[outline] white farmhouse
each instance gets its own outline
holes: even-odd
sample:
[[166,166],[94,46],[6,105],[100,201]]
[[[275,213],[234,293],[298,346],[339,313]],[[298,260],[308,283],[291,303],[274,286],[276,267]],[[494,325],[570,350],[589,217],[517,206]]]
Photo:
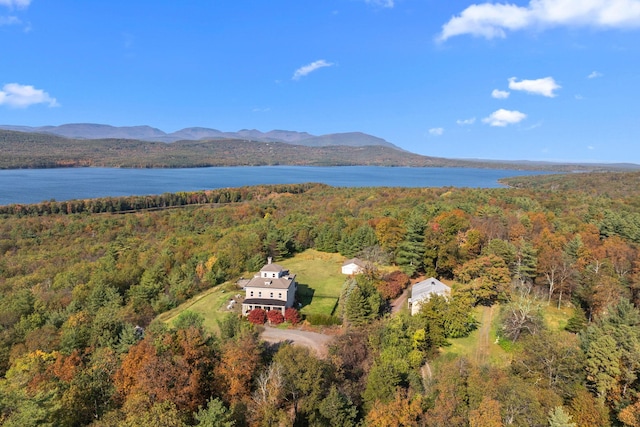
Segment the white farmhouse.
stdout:
[[295,275],[290,275],[288,270],[277,264],[272,263],[271,258],[268,258],[268,263],[264,265],[258,274],[257,274],[245,284],[244,288],[246,292],[245,299],[242,304],[242,311],[243,315],[247,315],[253,309],[260,308],[268,311],[273,310],[280,310],[284,316],[285,308],[293,307],[297,288],[297,284],[295,280]]
[[411,290],[411,296],[408,300],[409,307],[412,316],[420,311],[421,304],[429,300],[432,295],[439,295],[448,298],[451,292],[451,288],[433,277],[414,284]]

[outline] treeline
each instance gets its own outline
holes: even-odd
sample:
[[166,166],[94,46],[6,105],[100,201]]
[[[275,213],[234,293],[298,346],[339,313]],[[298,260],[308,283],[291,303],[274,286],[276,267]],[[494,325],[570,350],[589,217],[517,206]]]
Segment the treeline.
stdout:
[[501,182],[515,188],[529,188],[548,191],[558,192],[579,190],[594,196],[600,196],[614,198],[620,198],[637,197],[637,190],[640,186],[640,172],[600,172],[602,173],[579,174],[546,175],[526,176],[506,178],[502,179]]
[[299,194],[321,184],[285,184],[266,187],[257,186],[253,187],[231,188],[190,192],[165,193],[160,195],[140,196],[129,196],[63,201],[50,201],[34,204],[15,204],[0,206],[0,215],[15,215],[19,216],[59,214],[96,213],[126,213],[143,210],[151,210],[192,205],[236,203],[263,197],[273,193],[284,193]]
[[[331,188],[320,184],[219,190],[244,202],[176,209],[136,212],[126,215],[59,214],[3,215],[0,227],[0,423],[7,426],[54,425],[58,426],[211,425],[417,426],[562,425],[635,426],[640,418],[640,285],[638,188],[621,198],[593,195],[576,187],[560,192],[531,189],[390,188]],[[388,314],[388,302],[404,285],[402,276],[381,277],[374,270],[345,284],[339,310],[345,325],[324,359],[302,348],[287,345],[269,347],[260,342],[248,321],[228,316],[213,333],[202,326],[202,319],[187,312],[171,327],[155,321],[156,316],[211,286],[226,286],[235,293],[234,279],[260,269],[268,255],[279,260],[310,248],[361,257],[379,265],[392,266],[410,276],[435,276],[454,284],[451,299],[432,298],[416,316]],[[467,335],[479,321],[471,316],[473,306],[494,307],[499,316],[499,342],[512,360],[505,365],[486,359],[444,358],[437,356],[451,338]],[[573,313],[564,329],[549,323],[544,314],[552,306]]]

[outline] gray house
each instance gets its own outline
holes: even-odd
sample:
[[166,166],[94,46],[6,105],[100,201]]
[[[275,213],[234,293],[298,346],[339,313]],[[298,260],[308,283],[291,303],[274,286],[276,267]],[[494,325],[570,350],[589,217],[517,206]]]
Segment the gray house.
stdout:
[[421,304],[429,300],[432,295],[439,295],[448,298],[451,292],[451,288],[433,277],[414,284],[411,290],[411,296],[408,300],[408,304],[412,315],[414,315],[420,311]]
[[246,315],[253,309],[260,308],[268,311],[273,310],[280,310],[284,316],[285,308],[293,307],[294,303],[297,286],[295,279],[295,275],[291,275],[288,270],[277,264],[272,263],[270,257],[267,264],[263,266],[259,273],[247,282],[244,287],[246,294],[242,306],[242,314]]

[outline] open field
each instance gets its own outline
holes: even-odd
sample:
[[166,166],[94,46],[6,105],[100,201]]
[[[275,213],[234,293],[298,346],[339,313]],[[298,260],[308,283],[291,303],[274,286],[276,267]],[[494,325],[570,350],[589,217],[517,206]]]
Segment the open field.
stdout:
[[[441,350],[442,354],[452,357],[463,356],[480,365],[488,363],[492,365],[503,367],[509,364],[512,356],[498,344],[500,326],[499,321],[500,305],[489,307],[479,306],[475,308],[475,317],[479,323],[478,329],[472,332],[468,337],[448,340],[451,344]],[[546,327],[552,331],[562,331],[573,313],[572,308],[564,307],[560,309],[552,305],[544,308],[544,318]]]
[[[290,270],[296,277],[298,284],[298,299],[303,305],[300,311],[303,315],[316,314],[332,315],[336,310],[342,285],[345,279],[340,270],[343,260],[342,255],[325,253],[313,250],[308,250],[289,259],[276,261],[277,263]],[[235,295],[240,294],[244,299],[244,292],[233,283],[226,283],[210,289],[194,297],[177,307],[158,316],[159,320],[168,323],[172,322],[184,311],[189,310],[204,316],[204,326],[213,331],[217,331],[217,323],[231,313],[240,314],[240,301],[233,310],[227,310],[227,305],[231,298],[238,300]]]
[[500,307],[496,305],[491,307],[479,306],[475,308],[475,317],[479,323],[478,328],[471,333],[468,337],[447,340],[452,344],[441,350],[442,354],[454,357],[463,356],[476,363],[481,365],[487,363],[498,366],[505,366],[509,364],[511,359],[510,355],[506,352],[496,343],[498,327],[497,321]]
[[218,322],[231,313],[239,314],[241,308],[236,305],[235,311],[230,311],[226,309],[229,300],[239,294],[244,293],[231,283],[227,283],[215,287],[195,296],[177,307],[158,316],[158,319],[166,323],[171,323],[183,312],[187,310],[197,313],[203,316],[204,320],[204,326],[209,330],[214,331],[218,331]]
[[296,274],[296,280],[298,284],[297,300],[303,305],[300,311],[303,315],[316,314],[323,314],[330,315],[335,314],[337,307],[341,289],[346,277],[341,274],[341,268],[344,257],[339,254],[326,253],[313,250],[308,250],[295,256],[296,257],[276,262],[289,269],[291,273]]

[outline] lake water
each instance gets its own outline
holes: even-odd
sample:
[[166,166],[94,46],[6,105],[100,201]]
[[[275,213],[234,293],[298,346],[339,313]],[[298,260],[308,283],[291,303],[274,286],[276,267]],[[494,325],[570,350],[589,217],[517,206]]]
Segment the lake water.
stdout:
[[339,187],[361,187],[374,186],[403,187],[441,187],[446,186],[488,188],[502,187],[497,180],[501,178],[522,175],[536,175],[544,172],[489,169],[457,168],[426,168],[351,166],[331,167],[278,166],[262,166],[258,167],[219,167],[176,169],[65,168],[45,169],[0,170],[0,205],[36,203],[53,199],[59,201],[115,196],[143,195],[267,184],[279,184],[317,182]]

